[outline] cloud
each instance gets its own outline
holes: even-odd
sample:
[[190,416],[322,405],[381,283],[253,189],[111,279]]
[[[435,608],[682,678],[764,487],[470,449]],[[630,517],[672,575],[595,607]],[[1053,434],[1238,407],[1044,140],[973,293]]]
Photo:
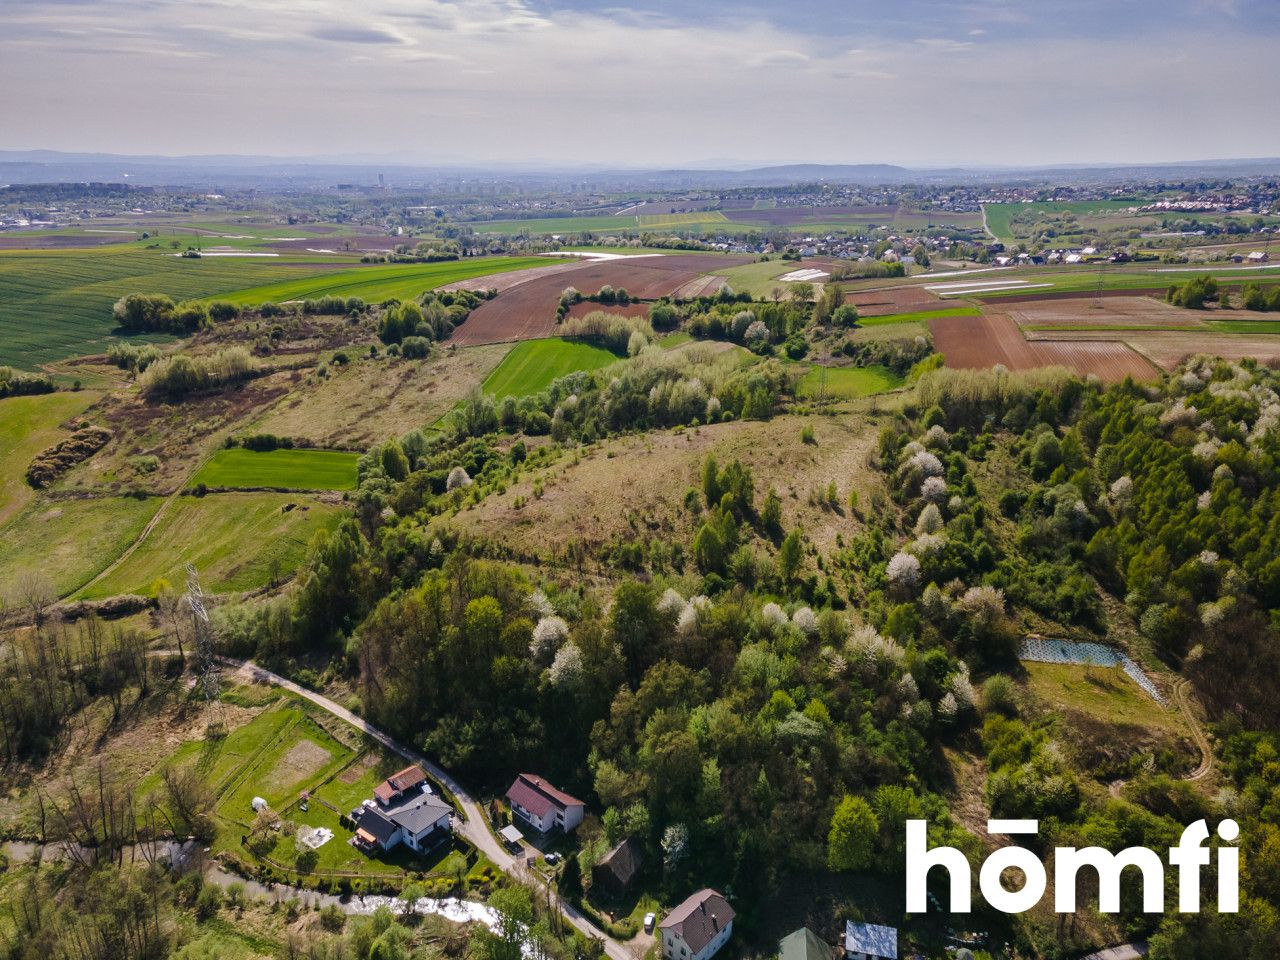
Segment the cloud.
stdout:
[[752,58],[747,62],[754,67],[766,67],[785,66],[806,64],[810,62],[811,57],[798,51],[785,49],[768,51]]
[[388,30],[372,27],[359,27],[336,25],[312,29],[308,34],[317,39],[341,43],[372,44],[402,44],[406,42],[404,38]]
[[974,43],[970,41],[960,41],[949,38],[917,38],[914,43],[937,53],[955,53],[964,51],[974,47]]

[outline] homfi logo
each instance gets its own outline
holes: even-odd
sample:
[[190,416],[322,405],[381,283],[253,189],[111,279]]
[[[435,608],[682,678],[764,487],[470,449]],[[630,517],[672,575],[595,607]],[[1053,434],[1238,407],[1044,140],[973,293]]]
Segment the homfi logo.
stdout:
[[[1142,885],[1143,912],[1156,913],[1164,912],[1164,863],[1157,851],[1133,846],[1114,854],[1100,847],[1064,847],[1054,850],[1055,912],[1073,914],[1076,910],[1076,876],[1083,867],[1093,868],[1098,878],[1100,912],[1119,913],[1122,876],[1127,868],[1136,868]],[[971,910],[971,868],[965,854],[953,847],[928,848],[926,820],[908,820],[906,824],[906,912],[927,912],[927,879],[931,869],[941,867],[949,875],[950,911],[964,914]],[[994,852],[981,865],[978,885],[986,902],[1006,914],[1024,913],[1039,903],[1047,887],[1047,876],[1044,864],[1031,850],[1011,844]],[[1200,871],[1211,862],[1212,851],[1204,845],[1211,833],[1204,819],[1185,828],[1177,845],[1168,850],[1168,863],[1178,869],[1178,911],[1194,914],[1200,910]],[[1217,908],[1220,913],[1238,912],[1239,849],[1225,845],[1217,848]],[[988,833],[993,836],[1035,835],[1039,829],[1037,820],[996,819],[988,821]],[[1019,890],[1007,891],[1001,881],[1002,874],[1011,867],[1022,871],[1025,880]],[[1239,836],[1239,825],[1228,818],[1217,825],[1218,838],[1232,844]]]

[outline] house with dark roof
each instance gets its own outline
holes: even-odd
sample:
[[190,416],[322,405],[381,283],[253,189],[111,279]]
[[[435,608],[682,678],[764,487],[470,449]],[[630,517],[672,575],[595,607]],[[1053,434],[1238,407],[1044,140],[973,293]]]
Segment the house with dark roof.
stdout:
[[351,843],[366,853],[390,850],[402,843],[416,852],[423,853],[436,847],[452,834],[452,807],[433,794],[425,773],[419,765],[410,765],[375,787],[373,797],[351,812],[350,817],[356,828]]
[[599,887],[617,895],[625,894],[643,863],[643,858],[639,843],[631,838],[626,838],[608,851],[594,867],[592,873],[593,887]]
[[896,928],[874,924],[858,923],[849,920],[846,924],[845,939],[845,960],[898,960],[897,932]]
[[397,805],[384,807],[368,801],[352,812],[351,817],[356,827],[353,844],[366,852],[390,850],[402,843],[420,854],[433,849],[452,835],[452,807],[425,790]]
[[407,795],[419,793],[427,783],[427,775],[420,766],[413,764],[390,776],[373,790],[374,798],[384,807],[395,804]]
[[584,802],[556,788],[543,778],[534,774],[520,773],[505,795],[514,815],[543,834],[558,829],[567,833],[575,829],[582,821],[585,810]]
[[668,914],[659,925],[663,957],[667,960],[708,960],[722,948],[731,935],[735,913],[721,894],[711,889],[703,889],[693,894]]
[[783,938],[779,943],[779,960],[834,960],[834,949],[807,927],[802,927]]

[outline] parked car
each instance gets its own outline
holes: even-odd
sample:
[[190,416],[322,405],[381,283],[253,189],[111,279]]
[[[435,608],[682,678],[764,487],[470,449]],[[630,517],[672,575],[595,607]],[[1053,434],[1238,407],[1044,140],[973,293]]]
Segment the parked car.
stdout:
[[561,859],[561,855],[554,852],[546,854],[544,858],[545,861],[548,865],[553,866],[557,865]]
[[647,912],[643,919],[643,925],[645,933],[652,934],[656,921],[656,916],[654,912]]

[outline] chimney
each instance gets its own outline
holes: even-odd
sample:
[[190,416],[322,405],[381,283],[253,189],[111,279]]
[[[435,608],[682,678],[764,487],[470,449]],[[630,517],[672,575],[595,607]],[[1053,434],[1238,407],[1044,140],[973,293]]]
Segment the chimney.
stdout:
[[719,931],[718,920],[716,914],[712,912],[711,917],[712,925],[714,930]]

